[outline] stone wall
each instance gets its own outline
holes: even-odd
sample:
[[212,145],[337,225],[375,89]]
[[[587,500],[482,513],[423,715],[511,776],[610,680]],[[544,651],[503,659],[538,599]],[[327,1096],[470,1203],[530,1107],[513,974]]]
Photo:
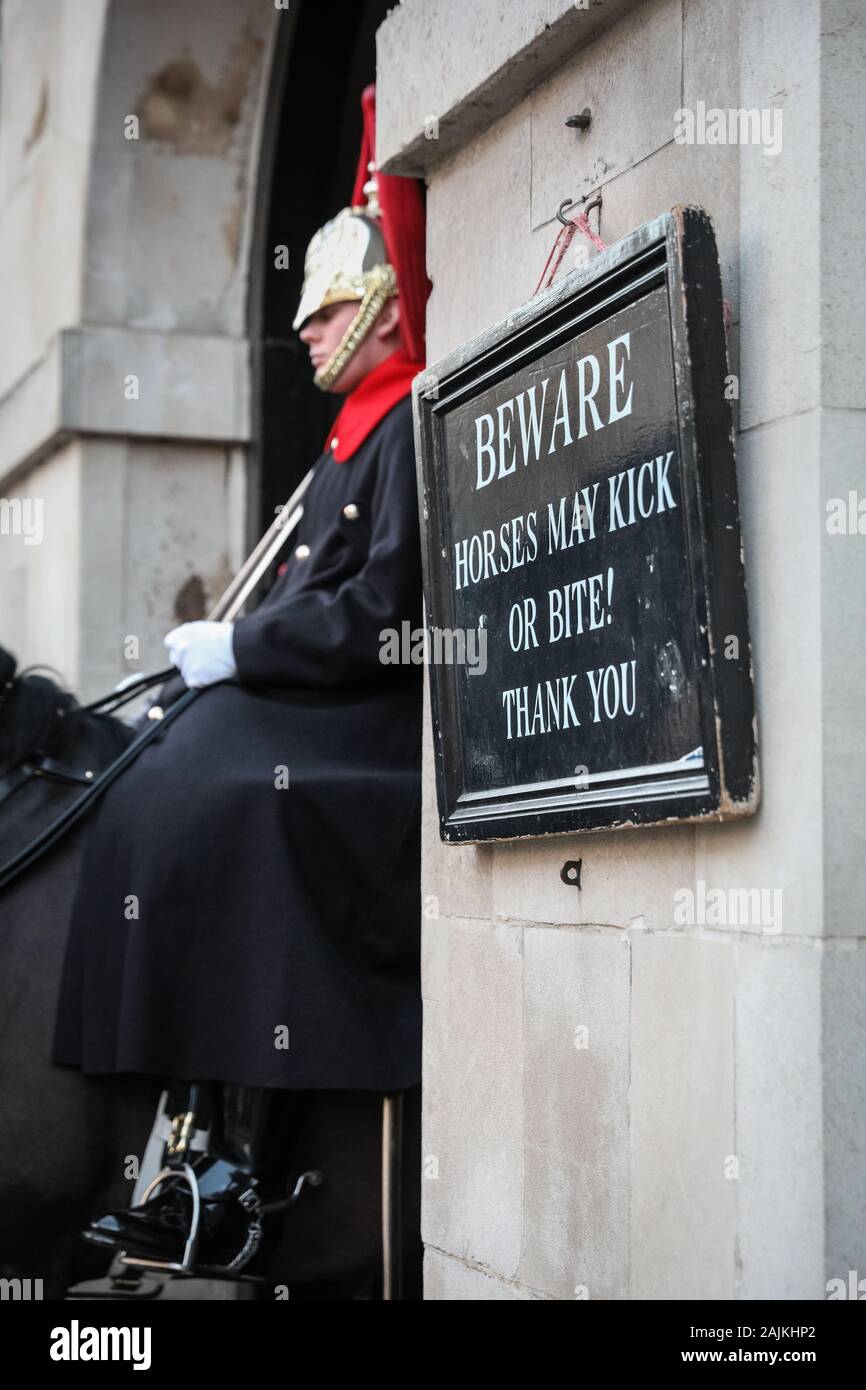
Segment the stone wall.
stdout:
[[[102,693],[127,673],[164,666],[163,634],[179,620],[202,615],[242,558],[245,536],[245,461],[251,430],[247,295],[258,154],[278,12],[253,0],[158,0],[143,6],[135,0],[9,0],[2,8],[2,106],[0,110],[0,294],[7,330],[0,341],[0,497],[7,505],[0,519],[0,638],[23,662],[49,662],[83,695]],[[41,510],[41,539],[12,524],[20,503]]]
[[[740,378],[738,465],[758,703],[763,799],[758,816],[743,825],[658,829],[466,847],[444,846],[438,836],[429,726],[425,754],[424,900],[426,1297],[435,1299],[824,1297],[826,1281],[866,1267],[866,1182],[863,874],[864,772],[862,620],[866,539],[827,534],[824,505],[862,480],[863,230],[854,208],[865,189],[862,130],[864,15],[854,0],[788,0],[777,6],[734,0],[496,4],[491,0],[405,0],[379,32],[379,154],[393,172],[423,173],[428,181],[429,363],[508,313],[532,294],[556,230],[556,204],[601,189],[600,235],[610,244],[678,201],[703,204],[715,221],[725,296],[731,301],[730,365]],[[780,109],[783,148],[675,143],[675,111],[705,107]],[[780,924],[677,926],[675,893],[717,889],[765,889],[783,906]],[[564,860],[583,858],[582,891],[560,881]],[[593,123],[584,134],[563,123],[588,105]]]

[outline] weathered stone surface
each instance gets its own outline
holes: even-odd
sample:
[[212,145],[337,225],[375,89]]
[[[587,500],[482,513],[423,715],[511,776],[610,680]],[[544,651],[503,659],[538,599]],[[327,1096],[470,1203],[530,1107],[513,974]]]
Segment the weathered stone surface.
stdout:
[[637,0],[524,0],[520,5],[503,6],[494,0],[475,0],[470,6],[458,0],[406,0],[390,14],[377,33],[377,156],[385,170],[405,174],[423,174],[510,109],[566,59],[633,8]]
[[[531,224],[534,228],[550,220],[563,198],[577,199],[619,177],[673,139],[675,111],[680,104],[683,35],[681,12],[665,0],[649,0],[560,68],[530,99],[532,177],[531,188]],[[586,131],[565,127],[565,118],[588,107],[593,119]],[[652,80],[641,84],[636,100],[635,74],[640,71],[652,74]]]
[[79,433],[201,441],[248,442],[250,435],[249,345],[245,340],[214,336],[149,333],[107,328],[65,328],[49,345],[45,356],[20,386],[0,402],[0,479],[47,454],[65,439]]
[[530,297],[542,270],[551,239],[549,232],[532,241],[529,235],[530,146],[528,105],[524,103],[437,173],[429,185],[427,264],[434,287],[428,309],[428,361],[433,363],[445,353],[492,324]]
[[249,439],[249,391],[246,342],[223,337],[152,333],[107,328],[67,330],[63,338],[62,428],[92,433],[240,442]]
[[[208,6],[176,6],[169,0],[158,0],[147,7],[112,7],[106,32],[106,62],[96,115],[98,148],[90,188],[90,224],[83,287],[85,321],[172,331],[239,336],[246,330],[247,273],[258,141],[267,89],[268,56],[278,25],[293,17],[252,0]],[[137,137],[129,139],[130,117],[138,122]]]
[[[861,943],[835,943],[823,952],[822,981],[823,1028],[822,1047],[825,1128],[824,1189],[827,1195],[825,1245],[827,1279],[840,1278],[847,1281],[849,1270],[858,1270],[860,1279],[866,1277],[866,1223],[862,1217],[866,1207],[866,1014],[862,1005],[866,992],[866,952]],[[863,932],[863,913],[855,913]]]
[[836,1199],[825,1187],[822,1158],[821,955],[817,947],[766,941],[737,945],[735,1030],[736,1104],[736,1151],[741,1166],[737,1190],[737,1297],[744,1299],[824,1299],[824,1201]]
[[0,642],[15,654],[21,666],[36,662],[51,663],[74,688],[80,657],[79,609],[82,565],[85,553],[81,533],[81,501],[82,443],[73,441],[1,494],[4,501],[30,504],[30,520],[38,523],[39,543],[29,544],[26,533],[0,535],[0,611],[3,620]]
[[101,57],[101,35],[107,6],[104,0],[82,7],[69,0],[14,0],[3,7],[3,80],[0,95],[0,268],[4,324],[15,328],[0,335],[0,399],[34,367],[61,326],[78,321],[80,309],[80,272],[85,253],[87,190]]
[[486,1272],[470,1266],[429,1246],[425,1252],[424,1269],[424,1297],[428,1300],[451,1301],[532,1301],[543,1299],[544,1295],[515,1284],[508,1284]]
[[842,234],[820,237],[822,360],[822,399],[824,407],[862,409],[866,368],[866,343],[862,325],[866,319],[866,279],[862,273],[866,258],[866,224],[862,215],[863,190],[866,185],[866,142],[860,137],[866,123],[866,84],[862,81],[866,62],[866,9],[854,0],[822,0],[820,83],[820,196],[830,214],[831,222]]
[[[863,462],[866,457],[866,418],[862,409],[823,411],[820,418],[820,485],[817,505],[821,522],[820,569],[822,588],[822,699],[821,748],[822,770],[821,805],[825,935],[863,937],[866,896],[866,721],[862,715],[866,685],[866,646],[863,641],[866,581],[866,499]],[[846,516],[846,534],[834,534],[829,531],[831,515],[838,516],[842,507]],[[855,512],[863,532],[851,533],[851,522]]]
[[[765,889],[782,893],[782,933],[811,935],[821,932],[823,887],[815,825],[822,797],[822,747],[820,723],[821,540],[818,487],[819,416],[808,413],[741,435],[738,441],[738,474],[755,675],[762,799],[757,819],[738,825],[697,827],[695,876],[711,888]],[[756,386],[744,378],[743,395]],[[791,593],[793,602],[780,603],[782,593]]]
[[784,7],[740,6],[740,107],[782,111],[782,149],[778,155],[767,155],[758,144],[740,146],[741,369],[742,373],[741,428],[746,429],[807,411],[819,402],[821,374],[821,333],[819,261],[821,212],[819,187],[820,93],[818,60],[820,7],[807,0],[793,0]]
[[[852,497],[857,532],[864,442],[860,403],[864,348],[862,286],[855,273],[863,232],[853,206],[864,190],[863,149],[846,135],[862,108],[863,6],[844,0],[776,8],[687,0],[684,5],[648,6],[647,69],[663,77],[677,60],[652,42],[653,25],[682,25],[681,85],[670,107],[739,109],[782,114],[782,147],[768,154],[760,144],[684,145],[662,140],[663,100],[613,101],[633,19],[624,21],[521,101],[510,98],[484,135],[467,107],[461,114],[463,148],[430,151],[431,349],[438,355],[510,313],[526,298],[556,233],[553,204],[602,183],[600,234],[610,244],[676,201],[700,203],[713,217],[734,326],[729,343],[738,438],[741,510],[758,700],[763,799],[758,817],[743,823],[495,846],[491,905],[495,921],[523,926],[526,943],[526,1075],[535,1077],[524,1116],[525,1281],[565,1298],[580,1238],[567,1130],[580,1105],[558,1065],[537,1077],[534,1058],[556,1055],[563,999],[599,932],[580,923],[616,926],[633,949],[629,1104],[621,1113],[612,1099],[612,1125],[630,1114],[631,1260],[610,1268],[611,1288],[627,1276],[630,1297],[824,1297],[826,1279],[866,1265],[858,1240],[863,1136],[862,1029],[857,1008],[861,950],[833,937],[863,938],[866,744],[858,698],[863,686],[861,539],[827,531],[827,502]],[[675,894],[721,889],[727,903],[764,891],[756,920],[672,923]],[[568,96],[579,109],[601,53],[609,54],[594,88],[599,120],[570,146],[553,119]],[[528,1117],[540,1109],[545,1126],[562,1122],[567,1139],[535,1144]],[[581,893],[561,883],[559,871],[566,858],[583,859]],[[532,965],[563,952],[562,980],[535,989],[545,971]],[[614,1009],[622,996],[614,978],[599,981],[600,1002]],[[497,202],[508,210],[506,239],[488,213]],[[610,1056],[596,1081],[613,1087],[617,1062]],[[829,206],[847,230],[827,236]],[[483,78],[483,65],[462,54],[460,64]],[[448,1008],[448,986],[440,972],[439,1007]],[[608,1232],[603,1254],[618,1249]]]
[[629,1177],[628,1167],[629,1025],[630,958],[628,941],[622,933],[539,928],[525,929],[524,1204],[523,1252],[519,1273],[521,1282],[560,1298],[608,1299],[627,1296]]
[[423,1235],[428,1244],[489,1269],[509,1281],[516,1276],[521,1256],[523,1173],[523,987],[522,933],[520,929],[452,918],[437,924],[437,942],[448,954],[446,999],[425,1004],[425,1090],[423,1136]]
[[731,943],[702,941],[673,935],[633,934],[630,1125],[631,1202],[631,1269],[630,1298],[724,1299],[733,1297],[736,1224],[736,1179],[730,1175],[736,1155],[734,1119],[734,947]]
[[[675,827],[582,836],[558,836],[494,846],[493,906],[496,919],[575,925],[607,925],[625,928],[638,919],[643,927],[661,928],[674,925],[675,893],[680,887],[692,885],[694,874],[694,829],[690,826]],[[581,889],[563,882],[560,874],[566,862],[581,859]]]
[[[422,899],[427,984],[437,997],[438,989],[431,981],[442,960],[436,949],[438,921],[444,916],[485,919],[491,916],[491,891],[493,856],[493,846],[461,846],[444,844],[440,839],[433,758],[426,758],[423,772]],[[432,746],[432,725],[428,690],[424,708],[424,741],[427,748]]]
[[[40,545],[25,545],[23,537],[3,536],[0,546],[0,591],[3,595],[4,641],[22,662],[50,662],[84,698],[105,694],[125,675],[165,667],[164,634],[186,615],[178,612],[177,599],[193,575],[198,577],[208,605],[219,595],[240,560],[244,520],[242,455],[203,445],[172,446],[91,440],[71,444],[22,477],[17,493],[41,503],[44,535]],[[169,498],[168,519],[157,526],[147,524],[154,495]],[[125,641],[134,636],[139,656],[127,659]],[[18,602],[7,604],[7,594],[15,590]],[[129,514],[141,523],[129,528]]]

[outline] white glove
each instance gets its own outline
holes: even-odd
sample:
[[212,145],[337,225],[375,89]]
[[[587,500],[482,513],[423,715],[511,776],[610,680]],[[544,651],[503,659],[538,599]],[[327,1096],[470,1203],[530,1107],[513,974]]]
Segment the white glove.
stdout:
[[171,661],[179,670],[187,686],[193,688],[204,687],[219,681],[232,679],[238,674],[233,652],[233,624],[229,622],[196,621],[183,624],[169,632],[164,640]]

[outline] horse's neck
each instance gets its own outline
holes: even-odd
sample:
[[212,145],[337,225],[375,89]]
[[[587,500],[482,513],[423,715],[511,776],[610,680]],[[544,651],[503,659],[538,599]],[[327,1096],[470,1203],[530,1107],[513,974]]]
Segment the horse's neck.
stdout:
[[[66,783],[41,776],[28,776],[21,785],[16,786],[0,804],[0,866],[26,846],[79,796],[87,785],[86,781]],[[133,736],[133,731],[115,721],[108,722],[91,716],[76,722],[76,732],[65,747],[58,750],[51,764],[72,775],[84,776],[89,771],[96,776],[109,765]],[[27,763],[24,769],[25,773],[32,763]]]

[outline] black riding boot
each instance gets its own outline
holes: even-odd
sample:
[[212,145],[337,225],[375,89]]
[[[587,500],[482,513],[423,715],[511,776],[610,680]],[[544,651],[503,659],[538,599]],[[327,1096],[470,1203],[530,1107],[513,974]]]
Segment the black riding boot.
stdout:
[[[281,1230],[286,1204],[288,1147],[305,1096],[280,1090],[220,1083],[189,1088],[189,1109],[176,1116],[159,1183],[139,1206],[107,1213],[82,1234],[90,1242],[124,1251],[129,1260],[182,1272],[233,1278],[260,1277]],[[192,1158],[187,1145],[194,1130],[200,1127],[206,1100],[211,1102],[210,1137],[206,1150]]]

